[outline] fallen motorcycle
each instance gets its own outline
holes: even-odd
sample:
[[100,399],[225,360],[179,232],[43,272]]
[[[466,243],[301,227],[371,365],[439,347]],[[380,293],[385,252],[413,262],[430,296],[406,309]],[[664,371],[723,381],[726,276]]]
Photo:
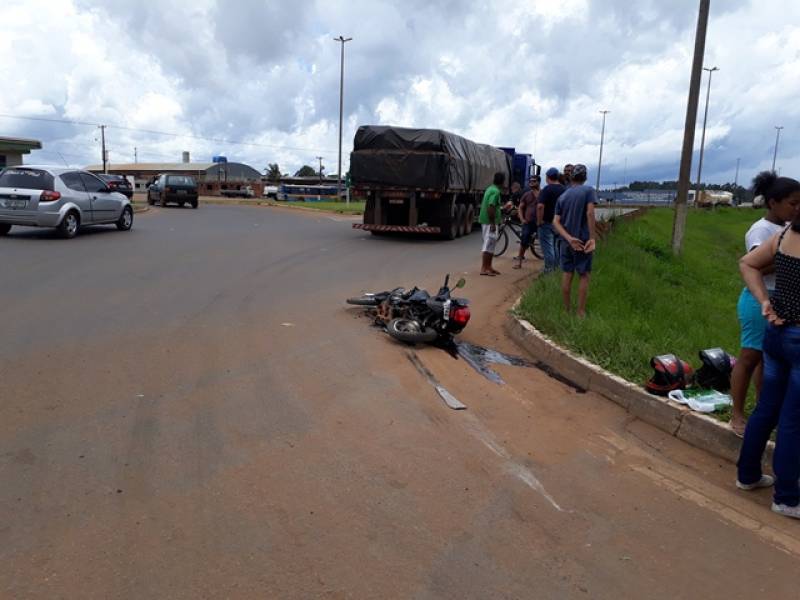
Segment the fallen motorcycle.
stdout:
[[[431,296],[427,291],[416,287],[408,290],[399,287],[388,291],[365,294],[361,296],[347,299],[348,304],[360,306],[375,307],[375,321],[384,326],[389,335],[398,340],[409,343],[449,342],[453,336],[461,332],[469,321],[471,315],[467,299],[451,297],[448,274],[445,279],[444,283],[435,296]],[[462,277],[454,288],[463,288],[466,283]]]

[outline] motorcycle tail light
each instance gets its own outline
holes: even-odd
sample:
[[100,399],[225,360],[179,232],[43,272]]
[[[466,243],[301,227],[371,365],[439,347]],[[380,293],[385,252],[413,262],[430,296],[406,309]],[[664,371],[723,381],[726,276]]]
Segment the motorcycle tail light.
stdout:
[[453,313],[451,318],[452,322],[463,327],[467,324],[470,319],[471,314],[468,307],[458,307]]

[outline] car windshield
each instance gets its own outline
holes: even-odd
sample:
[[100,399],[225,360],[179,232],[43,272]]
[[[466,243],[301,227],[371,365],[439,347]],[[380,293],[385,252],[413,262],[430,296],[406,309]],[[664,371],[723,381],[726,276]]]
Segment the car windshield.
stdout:
[[103,174],[99,174],[98,176],[105,181],[126,181],[124,177],[119,175]]
[[41,190],[54,190],[54,179],[52,175],[46,171],[34,169],[8,168],[0,172],[0,187],[13,188],[19,188]]
[[188,176],[167,176],[167,185],[175,185],[196,186],[195,182],[193,178]]

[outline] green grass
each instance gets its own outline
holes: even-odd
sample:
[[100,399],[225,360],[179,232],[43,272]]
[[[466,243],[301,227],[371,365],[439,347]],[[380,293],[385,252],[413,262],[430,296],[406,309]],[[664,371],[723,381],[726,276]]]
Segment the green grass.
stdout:
[[743,253],[743,237],[750,225],[761,216],[761,212],[745,209],[689,210],[683,255],[676,259],[669,250],[673,213],[671,209],[653,209],[637,219],[618,222],[606,240],[599,243],[594,260],[586,320],[581,320],[566,314],[562,307],[560,291],[560,274],[546,275],[536,280],[524,294],[519,313],[555,340],[608,370],[636,383],[642,383],[652,375],[649,358],[658,354],[673,353],[698,367],[698,350],[719,346],[735,356],[739,350],[739,327],[736,312],[736,304],[743,285],[736,262]]
[[359,215],[364,213],[365,202],[350,202],[349,205],[345,202],[325,201],[318,201],[303,202],[290,201],[286,202],[277,202],[278,205],[298,206],[306,208],[344,214]]

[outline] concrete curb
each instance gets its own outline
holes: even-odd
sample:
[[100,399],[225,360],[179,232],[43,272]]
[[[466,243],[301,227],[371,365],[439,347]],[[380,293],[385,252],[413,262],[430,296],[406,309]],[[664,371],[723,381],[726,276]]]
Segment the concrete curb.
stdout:
[[[649,394],[639,387],[609,372],[581,357],[559,346],[528,322],[514,316],[521,299],[514,304],[506,320],[505,328],[509,336],[530,354],[560,375],[582,388],[593,391],[618,404],[634,416],[692,445],[731,462],[737,461],[742,440],[726,425],[708,416],[691,411],[684,406],[660,397]],[[764,460],[771,462],[774,445],[770,441]]]
[[150,207],[146,205],[144,206],[139,206],[133,205],[134,214],[148,212],[150,208]]

